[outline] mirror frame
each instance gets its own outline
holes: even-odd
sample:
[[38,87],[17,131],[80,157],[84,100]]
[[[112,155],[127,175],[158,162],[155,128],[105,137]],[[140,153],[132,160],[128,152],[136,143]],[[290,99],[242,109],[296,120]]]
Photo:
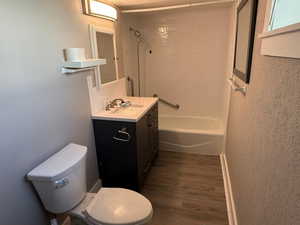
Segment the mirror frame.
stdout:
[[115,29],[106,27],[102,27],[90,24],[89,26],[90,38],[92,53],[92,57],[95,58],[99,58],[98,53],[98,49],[96,36],[96,32],[99,32],[109,34],[113,36],[113,39],[115,62],[116,80],[115,80],[102,84],[101,79],[101,67],[99,66],[97,66],[95,72],[95,76],[96,86],[99,87],[104,86],[117,81],[121,78],[119,78],[118,63],[117,49],[116,40],[116,34]]
[[[255,36],[256,22],[257,16],[258,0],[242,0],[239,5],[237,9],[236,22],[236,26],[235,47],[234,62],[233,71],[234,75],[235,75],[246,83],[249,84],[250,80],[252,61],[253,49]],[[250,7],[251,11],[250,16],[251,16],[250,20],[248,44],[248,52],[246,60],[247,61],[247,65],[246,72],[239,71],[236,67],[236,63],[237,43],[238,31],[239,27],[238,26],[239,18],[239,14],[240,12],[248,2],[251,4]]]

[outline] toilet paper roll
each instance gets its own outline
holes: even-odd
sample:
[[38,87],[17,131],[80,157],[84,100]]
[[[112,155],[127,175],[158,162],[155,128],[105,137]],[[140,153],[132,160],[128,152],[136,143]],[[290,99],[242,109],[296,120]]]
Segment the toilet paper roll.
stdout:
[[64,49],[65,60],[68,61],[74,62],[78,61],[82,61],[86,59],[85,53],[85,49],[83,48],[66,48],[68,49]]

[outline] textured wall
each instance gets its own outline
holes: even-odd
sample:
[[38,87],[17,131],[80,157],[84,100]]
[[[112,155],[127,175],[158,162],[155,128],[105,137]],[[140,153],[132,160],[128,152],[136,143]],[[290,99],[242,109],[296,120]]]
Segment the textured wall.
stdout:
[[0,39],[0,170],[1,187],[0,194],[1,208],[0,212],[1,224],[10,225],[20,224],[25,225],[42,225],[47,223],[43,209],[31,185],[23,177],[33,168],[70,142],[81,144],[89,147],[88,160],[88,184],[90,188],[98,177],[95,151],[90,114],[90,108],[86,76],[92,73],[87,72],[70,75],[64,75],[60,73],[62,61],[62,49],[69,47],[85,47],[90,54],[88,24],[92,23],[110,27],[114,26],[112,22],[82,15],[80,0],[63,0],[41,1],[37,0],[19,1],[14,0],[10,1],[2,1],[0,9],[1,19],[0,28],[1,32]]
[[[205,117],[222,118],[224,113],[226,79],[228,56],[228,50],[232,18],[232,5],[224,5],[187,8],[183,9],[141,14],[137,14],[138,26],[143,36],[144,41],[141,45],[141,65],[142,95],[151,96],[155,93],[161,97],[181,105],[180,110],[175,110],[162,104],[160,106],[160,113],[170,115],[200,116]],[[151,48],[153,54],[148,54]],[[131,39],[135,39],[132,34]],[[136,60],[136,57],[132,61]]]
[[274,57],[268,57],[260,55],[261,40],[256,36],[262,32],[266,1],[259,1],[258,26],[257,24],[251,80],[246,97],[236,92],[232,93],[226,154],[227,156],[239,222],[240,225],[293,225],[300,224],[300,124],[300,60]]

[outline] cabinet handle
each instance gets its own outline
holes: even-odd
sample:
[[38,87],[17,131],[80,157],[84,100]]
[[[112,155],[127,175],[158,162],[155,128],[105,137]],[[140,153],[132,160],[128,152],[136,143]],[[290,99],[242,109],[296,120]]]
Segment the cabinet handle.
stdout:
[[146,166],[143,171],[144,174],[146,174],[149,170],[151,167],[151,160],[149,161],[148,162]]
[[147,117],[147,123],[148,127],[152,127],[153,125],[152,115],[150,113]]
[[119,138],[115,136],[112,138],[115,140],[123,142],[129,142],[131,138],[131,136],[127,131],[126,133],[126,128],[122,128],[124,129],[118,130],[118,134],[121,134],[126,135],[127,139]]

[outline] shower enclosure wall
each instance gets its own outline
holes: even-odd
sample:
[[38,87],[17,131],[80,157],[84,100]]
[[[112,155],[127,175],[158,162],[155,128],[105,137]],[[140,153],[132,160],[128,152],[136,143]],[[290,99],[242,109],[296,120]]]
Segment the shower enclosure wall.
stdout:
[[[227,106],[228,90],[227,79],[230,75],[231,70],[229,63],[233,29],[232,25],[233,15],[233,4],[221,4],[219,5],[188,8],[165,11],[133,14],[122,14],[124,22],[122,30],[124,66],[125,74],[134,80],[134,93],[138,95],[138,74],[140,74],[140,92],[142,96],[153,96],[154,94],[175,104],[179,104],[181,108],[177,109],[163,103],[159,104],[160,128],[160,146],[162,150],[170,150],[209,154],[219,154],[222,148]],[[142,39],[137,38],[134,32],[130,31],[130,26],[141,33]],[[136,50],[139,43],[139,60]]]

